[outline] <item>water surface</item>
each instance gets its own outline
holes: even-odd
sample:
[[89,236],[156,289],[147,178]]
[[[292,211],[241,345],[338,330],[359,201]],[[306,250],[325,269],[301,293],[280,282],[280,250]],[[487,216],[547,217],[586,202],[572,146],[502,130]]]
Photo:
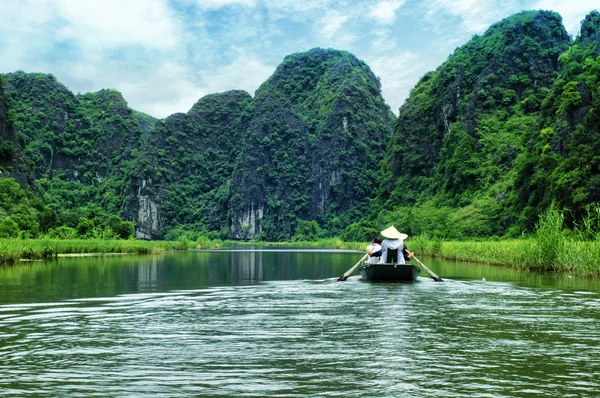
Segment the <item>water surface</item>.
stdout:
[[363,282],[358,274],[341,283],[335,280],[361,257],[361,253],[320,251],[246,251],[169,253],[163,256],[127,256],[96,258],[67,258],[51,262],[37,262],[0,269],[0,394],[4,396],[240,396],[309,397],[338,396],[375,397],[452,397],[597,396],[600,386],[600,290],[599,281],[530,273],[507,268],[420,259],[447,281],[437,284],[424,274],[416,283],[378,284]]

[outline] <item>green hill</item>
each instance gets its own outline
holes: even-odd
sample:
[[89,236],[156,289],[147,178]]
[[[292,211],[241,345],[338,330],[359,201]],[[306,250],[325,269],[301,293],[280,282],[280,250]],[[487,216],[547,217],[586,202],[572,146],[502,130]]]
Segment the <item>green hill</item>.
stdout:
[[363,61],[344,51],[317,48],[288,56],[254,94],[232,91],[204,96],[188,111],[159,120],[130,108],[119,92],[113,89],[76,96],[51,75],[17,72],[3,75],[0,83],[0,183],[4,188],[0,216],[8,235],[32,236],[48,232],[61,236],[130,236],[133,221],[138,238],[173,239],[181,236],[265,240],[303,240],[337,235],[347,240],[367,240],[389,222],[411,235],[422,234],[445,238],[515,236],[533,229],[541,214],[553,205],[567,210],[567,222],[574,224],[585,215],[590,223],[599,221],[591,206],[600,203],[600,14],[592,11],[582,23],[581,33],[573,41],[564,29],[560,15],[547,11],[525,11],[500,21],[453,52],[443,64],[420,79],[395,118],[381,96],[380,81]]
[[543,110],[561,73],[559,57],[573,45],[557,13],[545,11],[526,11],[510,17],[492,26],[481,36],[477,36],[454,52],[438,69],[423,76],[401,108],[394,132],[395,146],[388,156],[384,172],[386,176],[378,195],[379,208],[384,214],[379,218],[402,220],[398,224],[410,234],[427,233],[446,237],[481,236],[516,234],[533,227],[544,207],[537,207],[531,212],[515,199],[519,192],[519,181],[524,181],[523,164],[532,161],[528,148],[534,145],[547,114]]

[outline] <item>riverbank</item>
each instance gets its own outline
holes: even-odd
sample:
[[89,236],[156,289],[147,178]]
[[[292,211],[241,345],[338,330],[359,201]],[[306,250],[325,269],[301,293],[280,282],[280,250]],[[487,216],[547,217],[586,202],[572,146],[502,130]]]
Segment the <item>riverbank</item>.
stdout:
[[[405,243],[418,256],[426,256],[459,261],[485,263],[530,270],[555,272],[592,277],[600,277],[600,244],[595,241],[580,241],[568,238],[563,234],[539,234],[534,237],[509,240],[467,241],[444,241],[422,237],[411,237]],[[163,253],[167,251],[197,249],[215,249],[232,246],[287,247],[364,250],[369,242],[344,242],[336,238],[324,239],[308,242],[254,242],[214,241],[203,238],[195,241],[92,240],[54,240],[50,239],[28,240],[0,239],[0,265],[16,263],[21,260],[41,260],[55,258],[61,255],[84,255],[95,254],[100,255],[120,253],[143,254]]]
[[[434,257],[443,259],[506,266],[535,271],[545,271],[570,274],[589,277],[600,277],[600,244],[595,241],[581,241],[568,237],[563,234],[539,234],[535,236],[521,239],[476,241],[444,241],[422,237],[413,237],[406,240],[406,246],[418,256]],[[364,251],[369,242],[344,242],[338,239],[324,239],[314,242],[248,242],[236,244],[266,247],[272,246],[341,249],[351,249]]]
[[590,277],[600,277],[600,245],[596,242],[584,242],[565,239],[549,247],[545,243],[534,238],[524,239],[474,242],[470,241],[460,242],[448,242],[434,241],[418,237],[406,242],[412,251],[428,256],[451,260],[488,263],[494,265],[510,266],[528,270],[557,272]]
[[161,253],[173,250],[185,250],[197,247],[195,242],[183,241],[172,242],[168,241],[119,240],[109,240],[91,239],[87,240],[29,239],[25,240],[13,239],[0,239],[0,264],[12,264],[22,260],[41,260],[55,258],[60,255],[111,254],[119,253],[128,254],[146,254]]

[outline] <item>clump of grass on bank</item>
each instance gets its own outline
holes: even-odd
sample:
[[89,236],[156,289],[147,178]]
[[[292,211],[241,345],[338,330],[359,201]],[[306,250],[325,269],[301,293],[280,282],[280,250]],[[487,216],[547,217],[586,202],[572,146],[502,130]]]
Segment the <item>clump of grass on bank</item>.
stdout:
[[584,276],[600,276],[600,243],[597,236],[590,235],[589,231],[585,231],[585,236],[595,238],[591,240],[581,240],[582,233],[578,229],[571,231],[564,227],[564,213],[551,207],[544,216],[540,218],[535,234],[529,237],[521,239],[476,242],[470,241],[454,241],[444,242],[440,240],[421,237],[410,239],[407,243],[412,251],[426,255],[448,259],[475,262],[483,262],[498,265],[505,265],[534,270],[560,272],[567,272]]
[[121,240],[107,240],[93,239],[85,240],[75,239],[69,240],[47,239],[28,239],[24,240],[14,239],[0,239],[0,264],[9,264],[17,262],[23,259],[32,260],[50,259],[56,257],[61,254],[72,254],[95,253],[103,254],[112,253],[120,253],[145,254],[160,253],[172,250],[184,250],[195,247],[195,242],[175,241],[176,242],[163,241]]
[[[478,241],[445,241],[425,236],[412,237],[406,241],[407,246],[419,256],[424,255],[454,260],[512,266],[525,269],[571,273],[584,276],[600,276],[600,207],[571,231],[564,227],[564,212],[550,208],[538,223],[535,234],[521,239]],[[14,263],[22,259],[47,259],[56,257],[60,254],[87,253],[136,253],[141,254],[160,253],[172,250],[203,249],[216,249],[233,245],[240,245],[345,249],[364,251],[369,242],[344,242],[338,238],[326,238],[313,241],[271,242],[241,242],[213,240],[201,235],[197,240],[193,241],[183,238],[176,241],[104,240],[98,239],[79,240],[37,239],[0,239],[0,264]]]

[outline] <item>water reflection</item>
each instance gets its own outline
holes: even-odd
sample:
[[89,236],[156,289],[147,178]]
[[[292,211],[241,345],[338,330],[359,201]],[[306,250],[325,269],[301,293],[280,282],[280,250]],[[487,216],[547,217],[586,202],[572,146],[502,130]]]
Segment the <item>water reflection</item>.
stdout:
[[[0,268],[0,303],[29,302],[86,297],[97,297],[131,293],[160,292],[181,289],[196,289],[209,286],[230,285],[253,285],[276,280],[323,280],[340,276],[360,258],[362,253],[349,251],[289,250],[244,250],[175,252],[157,256],[118,256],[67,258],[46,262],[33,262],[11,267]],[[504,267],[421,258],[427,266],[446,280],[492,282],[510,282],[525,286],[542,286],[574,291],[600,291],[600,282],[596,279],[579,278],[568,275],[545,274]],[[417,283],[424,283],[432,281],[423,271]],[[357,271],[348,282],[359,281],[360,277]]]
[[356,262],[363,253],[304,251],[247,251],[170,252],[161,256],[128,256],[93,258],[69,258],[0,269],[0,387],[1,396],[196,396],[351,397],[598,396],[599,383],[600,303],[597,280],[531,273],[501,267],[420,259],[447,281],[436,284],[424,274],[415,284],[364,284],[357,274],[342,284],[334,280]]
[[264,277],[262,263],[262,253],[258,252],[251,252],[244,255],[238,255],[241,253],[230,253],[230,280],[231,284],[251,284],[260,282],[264,280]]
[[137,276],[138,274],[137,286],[140,291],[155,290],[158,286],[158,259],[159,258],[155,257],[151,259],[140,263],[137,268],[138,269]]
[[323,279],[342,274],[360,257],[361,253],[341,251],[277,251],[273,250],[223,251],[203,251],[175,252],[157,256],[119,256],[64,258],[52,261],[27,263],[11,267],[0,268],[0,303],[43,301],[83,297],[96,297],[139,292],[157,292],[178,289],[195,289],[208,286],[229,285],[252,285],[272,280]]

